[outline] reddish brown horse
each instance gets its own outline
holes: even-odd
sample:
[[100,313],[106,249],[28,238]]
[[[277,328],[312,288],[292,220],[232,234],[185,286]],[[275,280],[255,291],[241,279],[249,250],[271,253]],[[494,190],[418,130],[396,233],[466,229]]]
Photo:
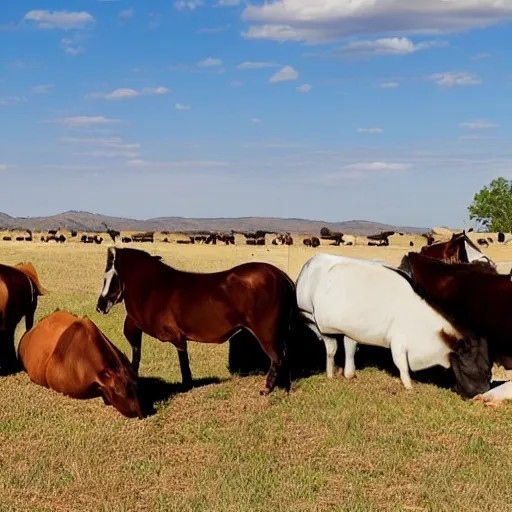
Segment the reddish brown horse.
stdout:
[[192,384],[187,348],[187,340],[208,343],[223,343],[243,328],[249,330],[258,340],[271,362],[266,381],[266,388],[261,394],[269,394],[278,384],[289,390],[290,386],[290,370],[288,362],[287,340],[291,324],[298,313],[294,284],[286,274],[275,266],[265,263],[246,263],[225,271],[210,273],[195,273],[176,270],[160,261],[160,257],[151,255],[144,251],[128,248],[109,248],[103,287],[97,303],[97,312],[107,314],[113,306],[124,299],[127,315],[124,326],[124,333],[132,347],[132,364],[137,373],[140,364],[142,332],[160,340],[173,343],[177,347],[184,388],[190,388]]
[[24,367],[33,382],[77,399],[86,399],[101,396],[107,405],[113,405],[123,416],[143,418],[138,395],[137,377],[125,355],[113,345],[92,321],[86,317],[81,318],[64,311],[56,311],[40,321],[37,325],[23,335],[19,343],[18,352]]
[[447,263],[479,263],[496,268],[495,263],[480,250],[467,236],[465,232],[457,234],[453,234],[451,239],[447,242],[443,242],[424,247],[420,250],[420,254],[443,261]]
[[14,333],[19,322],[25,317],[26,331],[33,327],[34,316],[38,301],[38,297],[48,292],[41,286],[36,270],[31,263],[10,266],[0,264],[0,372],[4,374],[13,370],[16,365],[16,359],[14,347]]

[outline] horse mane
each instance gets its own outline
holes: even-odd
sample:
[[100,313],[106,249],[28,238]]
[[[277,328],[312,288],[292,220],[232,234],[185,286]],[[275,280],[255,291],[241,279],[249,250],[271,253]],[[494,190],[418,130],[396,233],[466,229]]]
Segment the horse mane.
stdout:
[[[423,259],[438,263],[445,266],[470,266],[475,265],[468,263],[454,264],[446,263],[440,260],[420,254],[416,252],[410,252],[403,256],[399,267],[387,266],[387,268],[393,271],[407,281],[415,293],[429,305],[433,309],[452,325],[464,338],[470,336],[475,337],[475,333],[460,325],[452,314],[448,313],[442,305],[428,293],[426,291],[422,286],[413,279],[409,258],[412,253]],[[482,273],[489,273],[488,270]],[[483,267],[483,265],[478,265],[478,267]]]
[[18,270],[25,274],[32,282],[36,288],[39,295],[44,295],[49,294],[49,291],[42,286],[39,280],[38,275],[34,267],[30,261],[25,263],[19,263],[13,266]]
[[407,264],[410,269],[409,256],[414,253],[416,258],[422,259],[441,267],[448,268],[454,268],[457,270],[467,272],[474,272],[489,275],[499,275],[495,268],[485,263],[475,261],[475,262],[466,263],[462,262],[458,263],[450,263],[422,254],[414,252],[411,252],[404,256],[403,261],[407,258]]

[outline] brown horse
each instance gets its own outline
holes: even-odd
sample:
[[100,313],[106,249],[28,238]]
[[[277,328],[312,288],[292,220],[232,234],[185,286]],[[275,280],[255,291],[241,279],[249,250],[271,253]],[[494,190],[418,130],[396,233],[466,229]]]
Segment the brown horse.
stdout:
[[107,314],[114,305],[124,299],[127,314],[124,326],[124,333],[132,347],[132,364],[137,373],[141,355],[142,332],[162,341],[173,343],[178,351],[183,386],[188,389],[193,385],[187,350],[187,340],[208,343],[223,343],[242,329],[249,330],[258,340],[271,362],[266,381],[266,388],[261,394],[269,394],[278,384],[289,390],[290,386],[290,368],[288,362],[287,340],[292,323],[298,314],[294,284],[285,273],[273,265],[258,262],[246,263],[225,271],[210,273],[196,273],[179,271],[161,262],[159,256],[153,256],[144,251],[128,248],[108,248],[103,288],[97,302],[97,312]]
[[77,399],[86,399],[101,396],[107,405],[112,405],[122,414],[127,417],[143,417],[138,395],[137,377],[127,357],[114,345],[107,338],[91,320],[85,317],[81,318],[64,311],[56,311],[43,319],[34,327],[23,335],[18,346],[19,357],[32,381],[38,384]]
[[38,297],[48,293],[41,285],[36,271],[31,262],[12,266],[0,264],[0,372],[4,374],[14,370],[16,363],[14,344],[14,333],[19,322],[25,317],[26,330],[32,329],[34,321],[34,316],[38,301]]
[[488,257],[469,239],[464,231],[458,234],[453,234],[451,239],[446,242],[437,243],[432,245],[423,247],[420,251],[422,255],[443,261],[447,263],[479,263],[496,268],[495,263]]

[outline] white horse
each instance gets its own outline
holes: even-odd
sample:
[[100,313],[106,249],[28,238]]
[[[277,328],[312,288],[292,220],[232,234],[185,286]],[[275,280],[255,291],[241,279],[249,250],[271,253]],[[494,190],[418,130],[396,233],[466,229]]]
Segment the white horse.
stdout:
[[412,385],[409,370],[416,371],[438,365],[448,368],[453,367],[457,382],[457,391],[469,397],[489,390],[491,375],[491,364],[485,361],[488,342],[463,335],[452,323],[423,299],[413,288],[411,280],[399,269],[384,262],[320,253],[310,258],[304,265],[297,280],[296,289],[298,305],[303,314],[311,323],[312,329],[325,341],[327,356],[327,376],[332,379],[335,370],[334,357],[337,350],[337,337],[344,336],[345,358],[344,376],[349,379],[355,376],[355,354],[358,343],[390,348],[394,362],[400,372],[401,381],[406,389],[411,389]]

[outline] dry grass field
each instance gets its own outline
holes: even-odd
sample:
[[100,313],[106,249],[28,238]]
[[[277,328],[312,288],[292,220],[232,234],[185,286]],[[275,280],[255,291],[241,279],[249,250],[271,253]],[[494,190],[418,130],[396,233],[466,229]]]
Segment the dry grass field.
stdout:
[[[182,394],[178,360],[175,348],[147,337],[143,339],[141,373],[146,389],[159,390],[153,397],[157,413],[142,420],[128,420],[99,400],[75,401],[33,384],[24,372],[0,379],[0,511],[68,512],[187,511],[229,512],[308,511],[512,511],[512,445],[511,440],[512,404],[496,410],[462,399],[452,391],[416,381],[411,392],[405,391],[397,377],[375,368],[359,370],[357,379],[348,383],[341,377],[328,381],[323,373],[294,382],[290,395],[278,389],[268,397],[259,396],[264,376],[234,377],[227,370],[228,345],[190,344],[190,364],[197,387]],[[102,284],[107,246],[78,244],[0,243],[0,262],[10,264],[31,260],[37,269],[42,283],[52,293],[40,299],[37,320],[58,308],[89,317],[131,358],[122,330],[124,305],[117,305],[107,317],[95,313],[96,299]],[[247,261],[267,261],[285,270],[295,279],[304,261],[318,250],[303,247],[193,246],[159,243],[138,245],[177,268],[198,271],[214,271]],[[397,262],[409,247],[405,243],[388,247],[321,247],[324,251]],[[497,261],[512,261],[512,247],[492,247],[485,251]]]

